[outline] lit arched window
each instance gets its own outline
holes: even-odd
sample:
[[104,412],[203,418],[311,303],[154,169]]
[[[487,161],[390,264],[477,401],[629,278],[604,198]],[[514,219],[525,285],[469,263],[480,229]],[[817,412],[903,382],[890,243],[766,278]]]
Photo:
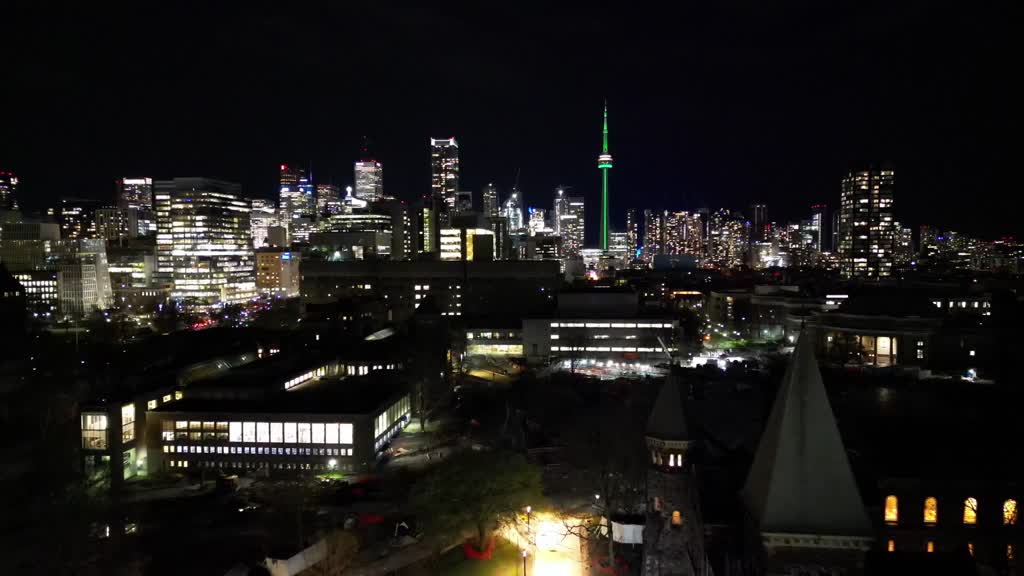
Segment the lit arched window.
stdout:
[[896,495],[890,495],[885,498],[884,518],[885,522],[894,524],[898,522],[898,501]]
[[1008,499],[1004,502],[1003,509],[1003,521],[1004,525],[1015,525],[1017,521],[1017,502],[1013,499]]
[[933,497],[927,497],[924,503],[923,520],[925,524],[935,524],[937,521],[937,500]]
[[674,467],[676,464],[675,454],[670,454],[669,465],[670,467]]
[[887,548],[888,552],[894,552],[895,550],[895,541],[891,539],[889,540],[888,541]]
[[680,511],[676,510],[672,512],[671,522],[673,526],[678,526],[682,524],[681,516]]
[[976,498],[970,497],[964,501],[963,519],[963,523],[967,525],[975,525],[977,522],[977,508],[978,504]]

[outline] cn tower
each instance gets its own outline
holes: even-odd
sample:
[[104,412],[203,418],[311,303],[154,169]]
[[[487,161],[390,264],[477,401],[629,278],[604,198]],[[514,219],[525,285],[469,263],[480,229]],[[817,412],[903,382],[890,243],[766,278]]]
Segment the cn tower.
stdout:
[[601,171],[602,179],[601,216],[599,245],[601,249],[607,251],[608,247],[609,237],[608,170],[612,168],[612,157],[609,152],[608,143],[608,124],[607,101],[605,101],[604,107],[602,137],[603,135],[602,148],[602,152],[598,158],[598,167]]

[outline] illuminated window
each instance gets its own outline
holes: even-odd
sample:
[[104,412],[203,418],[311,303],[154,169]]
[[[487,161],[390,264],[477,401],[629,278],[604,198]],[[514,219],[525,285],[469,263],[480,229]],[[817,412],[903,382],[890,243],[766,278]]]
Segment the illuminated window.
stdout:
[[242,422],[229,422],[229,442],[242,442]]
[[975,525],[977,522],[977,501],[975,497],[970,497],[965,500],[963,515],[963,523],[967,525]]
[[242,426],[243,432],[242,436],[244,442],[256,442],[256,422],[243,422]]
[[325,444],[325,431],[324,424],[320,423],[314,423],[312,426],[312,442],[315,444]]
[[887,545],[887,551],[890,552],[894,552],[895,550],[895,541],[891,539],[889,539]]
[[1017,502],[1013,499],[1009,499],[1004,502],[1003,509],[1003,521],[1004,525],[1015,525],[1017,521]]
[[974,546],[972,542],[968,542],[967,546],[969,553],[973,558],[974,555]]
[[898,498],[894,495],[890,495],[885,498],[884,518],[886,523],[898,523]]
[[307,444],[311,443],[311,423],[298,423],[297,429],[298,431],[298,443],[303,444]]
[[924,503],[923,520],[925,524],[935,524],[937,521],[937,500],[933,497],[926,498]]
[[147,402],[147,408],[148,410],[152,410],[156,409],[158,405],[158,400],[154,399]]
[[256,430],[257,442],[266,443],[270,441],[269,423],[265,422],[258,422],[256,425]]
[[926,550],[929,554],[930,553],[934,552],[935,548],[934,542],[932,541],[928,541],[926,545]]
[[339,425],[339,444],[353,444],[353,425],[350,423],[343,423]]
[[297,434],[296,430],[297,428],[296,423],[292,422],[285,422],[284,425],[284,443],[296,443],[297,438]]
[[122,442],[129,442],[134,440],[135,436],[134,424],[135,420],[135,408],[134,404],[126,404],[121,407],[122,437]]
[[270,425],[270,442],[275,443],[283,443],[283,426],[281,422],[271,422]]
[[1013,544],[1007,544],[1006,549],[1006,557],[1009,562],[1015,559],[1015,552]]
[[82,448],[99,450],[107,448],[107,435],[108,419],[106,414],[81,414],[81,421]]
[[672,512],[671,522],[673,526],[680,526],[682,523],[680,511],[676,510]]

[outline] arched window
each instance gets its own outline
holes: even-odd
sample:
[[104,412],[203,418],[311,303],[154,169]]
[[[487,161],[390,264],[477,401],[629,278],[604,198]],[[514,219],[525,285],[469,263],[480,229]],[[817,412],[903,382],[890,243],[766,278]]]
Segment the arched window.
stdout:
[[894,495],[890,495],[885,498],[884,519],[886,523],[894,524],[898,522],[898,498]]
[[887,548],[888,552],[894,552],[895,550],[895,541],[891,539],[888,540]]
[[937,500],[933,497],[927,497],[924,502],[923,520],[925,524],[933,524],[937,523]]
[[926,550],[928,553],[932,553],[935,549],[935,545],[933,541],[928,541],[926,545]]
[[672,512],[671,520],[672,526],[680,526],[682,523],[680,511],[676,510]]
[[1013,499],[1008,499],[1004,502],[1003,509],[1003,521],[1004,525],[1015,525],[1017,522],[1017,502]]
[[669,462],[669,466],[673,468],[676,464],[675,454],[670,454]]
[[975,525],[977,522],[977,508],[978,504],[976,498],[972,497],[968,497],[964,502],[963,519],[963,523],[966,525]]

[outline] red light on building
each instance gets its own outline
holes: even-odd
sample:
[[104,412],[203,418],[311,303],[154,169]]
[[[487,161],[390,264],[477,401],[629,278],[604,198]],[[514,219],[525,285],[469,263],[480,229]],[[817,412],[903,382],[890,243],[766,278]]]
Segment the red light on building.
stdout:
[[282,172],[287,170],[287,165],[285,164],[281,164],[280,167],[280,169]]

